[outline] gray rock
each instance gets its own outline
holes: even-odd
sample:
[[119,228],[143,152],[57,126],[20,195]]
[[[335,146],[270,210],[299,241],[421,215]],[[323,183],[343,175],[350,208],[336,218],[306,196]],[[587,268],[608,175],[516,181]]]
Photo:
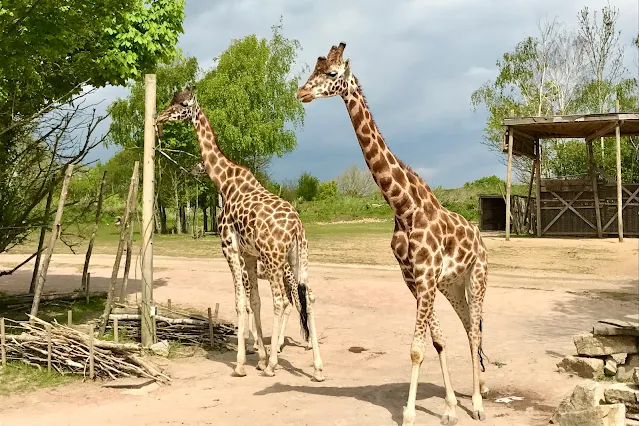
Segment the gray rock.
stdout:
[[605,336],[595,335],[588,333],[573,336],[573,341],[579,355],[592,356],[601,356],[622,353],[634,354],[639,353],[639,347],[636,336]]
[[604,374],[604,362],[602,359],[594,358],[569,356],[557,364],[558,369],[563,369],[567,372],[585,378],[595,378]]
[[162,340],[150,346],[150,350],[154,352],[156,354],[162,356],[168,356],[169,354],[169,345],[168,341],[164,340]]
[[618,365],[616,376],[617,380],[622,381],[628,381],[632,380],[635,368],[639,367],[639,355],[636,354],[628,355],[628,356],[624,364]]
[[616,375],[618,367],[618,363],[617,362],[613,357],[609,355],[604,358],[604,374],[611,377]]
[[604,403],[604,389],[599,383],[593,380],[585,380],[575,387],[570,397],[563,401],[558,410],[560,412],[580,411],[597,407],[602,403]]
[[562,413],[556,413],[551,419],[550,424],[561,426],[625,426],[625,408],[623,404],[615,404],[611,405],[602,405],[585,410],[573,411]]
[[616,404],[620,403],[625,405],[627,413],[639,413],[639,388],[638,386],[622,383],[618,383],[607,386],[604,390],[604,397],[607,404]]
[[634,381],[635,385],[639,386],[639,367],[635,367],[637,368],[634,368],[633,379],[633,383]]
[[628,355],[627,353],[619,353],[610,355],[616,362],[618,366],[619,365],[625,363],[626,359]]

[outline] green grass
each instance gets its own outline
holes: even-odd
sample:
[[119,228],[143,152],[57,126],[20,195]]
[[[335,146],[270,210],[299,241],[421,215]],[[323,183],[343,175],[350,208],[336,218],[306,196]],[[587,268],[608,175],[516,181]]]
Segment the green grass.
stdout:
[[47,373],[46,368],[42,369],[16,361],[7,362],[6,368],[0,372],[0,396],[9,396],[27,393],[42,388],[49,388],[63,385],[81,380],[80,376],[71,374],[61,375],[57,372]]
[[[103,312],[106,301],[105,297],[99,297],[95,296],[90,298],[88,305],[85,300],[65,301],[41,301],[38,314],[38,317],[44,321],[51,322],[55,319],[58,323],[67,324],[67,310],[72,310],[72,318],[74,324],[84,323],[91,319],[98,318]],[[29,319],[25,312],[29,309],[18,308],[10,311],[0,310],[0,315],[7,317],[16,321],[24,321]]]

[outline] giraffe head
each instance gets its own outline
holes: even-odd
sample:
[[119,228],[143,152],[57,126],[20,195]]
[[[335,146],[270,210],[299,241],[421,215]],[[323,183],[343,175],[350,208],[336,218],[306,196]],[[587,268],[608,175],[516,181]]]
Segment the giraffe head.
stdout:
[[156,124],[161,124],[170,121],[180,121],[190,119],[192,119],[195,114],[197,103],[194,91],[195,87],[187,87],[181,91],[175,93],[170,103],[163,111],[159,113],[156,119]]
[[337,46],[332,46],[327,56],[322,56],[318,57],[313,73],[309,77],[305,84],[298,89],[297,94],[297,98],[303,102],[310,102],[316,98],[325,98],[335,96],[339,96],[344,97],[348,95],[349,85],[351,84],[352,76],[350,69],[349,59],[343,60],[342,56],[346,44],[342,42]]

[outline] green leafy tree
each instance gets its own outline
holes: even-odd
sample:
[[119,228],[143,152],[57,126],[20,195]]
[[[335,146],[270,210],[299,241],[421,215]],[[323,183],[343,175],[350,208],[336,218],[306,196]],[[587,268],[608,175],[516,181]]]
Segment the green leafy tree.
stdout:
[[305,172],[300,177],[298,181],[297,190],[297,195],[301,198],[306,201],[311,201],[316,198],[320,184],[319,179]]
[[324,200],[336,198],[338,195],[338,190],[337,183],[335,180],[320,182],[318,189],[316,199],[320,200]]

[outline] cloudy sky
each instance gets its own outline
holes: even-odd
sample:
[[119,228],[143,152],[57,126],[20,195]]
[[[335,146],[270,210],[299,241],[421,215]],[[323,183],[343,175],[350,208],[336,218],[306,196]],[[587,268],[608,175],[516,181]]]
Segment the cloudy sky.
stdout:
[[[303,48],[298,61],[313,67],[317,56],[326,54],[331,45],[344,41],[347,45],[344,56],[351,58],[351,69],[361,82],[375,118],[391,149],[433,186],[456,187],[467,181],[494,174],[505,178],[505,169],[497,155],[480,143],[486,118],[485,110],[472,111],[469,95],[485,81],[496,76],[495,62],[527,35],[537,35],[537,20],[555,17],[574,28],[578,12],[583,6],[598,10],[607,3],[603,0],[352,0],[348,1],[268,0],[187,0],[183,34],[179,43],[185,54],[196,57],[203,69],[212,67],[212,59],[226,49],[231,41],[253,33],[260,37],[270,37],[271,26],[283,15],[285,37],[299,39]],[[273,161],[270,172],[275,180],[294,179],[306,171],[324,180],[333,178],[350,165],[366,166],[344,105],[338,97],[306,104],[305,126],[298,131],[298,146],[295,151]],[[610,0],[610,4],[620,10],[619,26],[626,49],[626,66],[636,75],[636,52],[629,45],[638,27],[638,0]],[[104,107],[117,98],[127,96],[126,88],[106,87],[92,95]],[[105,161],[116,151],[100,147],[92,157]]]

